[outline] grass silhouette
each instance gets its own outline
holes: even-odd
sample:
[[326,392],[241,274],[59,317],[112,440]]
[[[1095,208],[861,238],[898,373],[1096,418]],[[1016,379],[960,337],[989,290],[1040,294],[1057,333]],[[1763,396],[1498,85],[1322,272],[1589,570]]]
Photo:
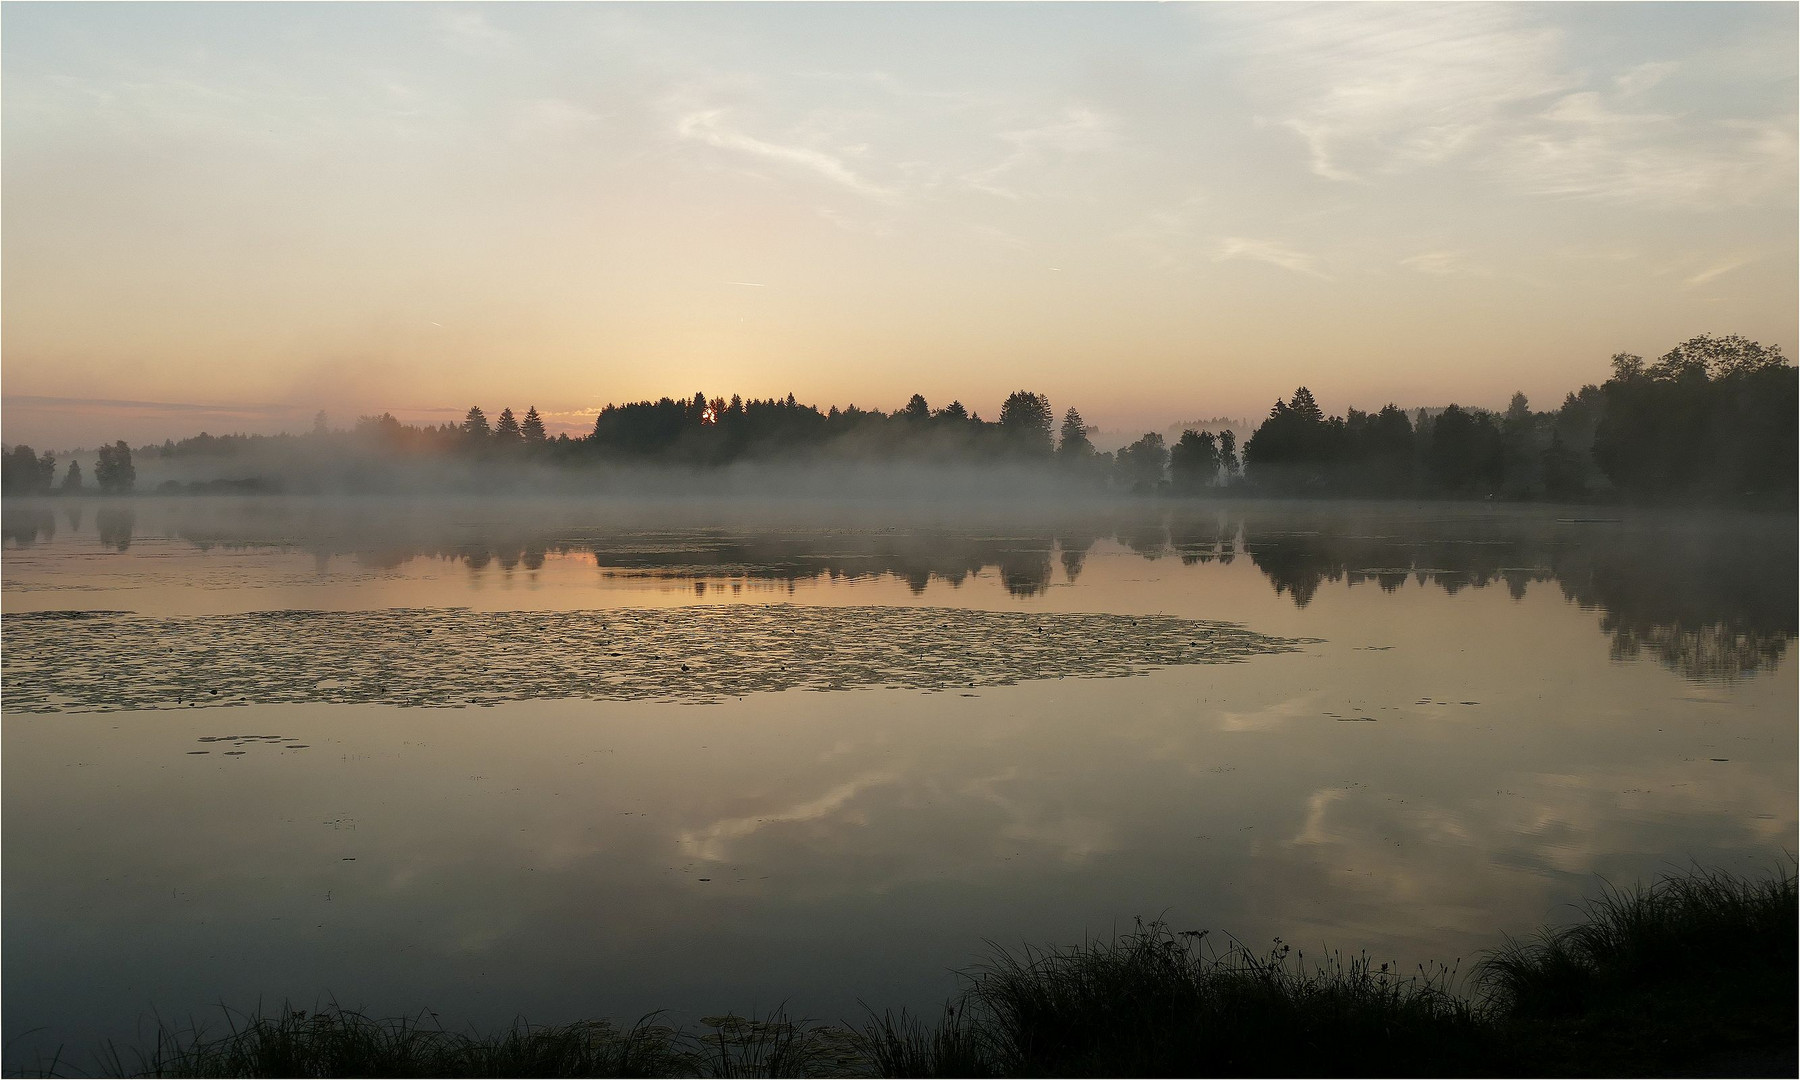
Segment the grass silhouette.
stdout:
[[[447,1031],[431,1013],[379,1020],[333,1003],[315,1012],[227,1013],[224,1034],[161,1025],[153,1045],[128,1057],[109,1045],[98,1057],[102,1074],[125,1076],[547,1076],[1151,1076],[1713,1074],[1792,1075],[1796,1058],[1796,877],[1791,871],[1753,878],[1697,868],[1644,885],[1607,889],[1581,907],[1579,921],[1523,939],[1506,937],[1465,975],[1457,964],[1400,973],[1362,953],[1306,957],[1278,939],[1265,951],[1151,920],[1115,938],[1067,948],[1009,950],[990,943],[987,959],[962,974],[963,990],[936,1018],[871,1009],[860,1027],[841,1027],[787,1018],[707,1017],[702,1032],[669,1026],[652,1013],[626,1028],[603,1020],[544,1027],[518,1022],[502,1035],[484,1037]],[[40,1074],[72,1075],[60,1053]]]

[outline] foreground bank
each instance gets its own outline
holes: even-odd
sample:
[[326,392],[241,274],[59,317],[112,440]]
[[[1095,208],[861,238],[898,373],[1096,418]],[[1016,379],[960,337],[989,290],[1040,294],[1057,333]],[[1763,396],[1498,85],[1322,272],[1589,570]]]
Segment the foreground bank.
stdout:
[[[709,1017],[702,1031],[666,1027],[653,1014],[629,1026],[595,1020],[549,1028],[520,1023],[502,1035],[482,1037],[444,1030],[432,1015],[378,1020],[338,1006],[228,1014],[213,1030],[161,1028],[150,1047],[106,1047],[94,1064],[102,1074],[161,1076],[523,1076],[1496,1075],[1793,1075],[1796,1061],[1796,880],[1793,874],[1749,878],[1699,870],[1638,887],[1603,891],[1573,925],[1501,942],[1465,972],[1457,965],[1402,974],[1361,955],[1308,956],[1277,940],[1264,950],[1155,922],[1112,940],[1058,950],[1011,952],[997,948],[965,975],[965,990],[935,1018],[881,1012],[847,1028],[788,1018]],[[90,1072],[60,1055],[38,1070],[48,1076]]]

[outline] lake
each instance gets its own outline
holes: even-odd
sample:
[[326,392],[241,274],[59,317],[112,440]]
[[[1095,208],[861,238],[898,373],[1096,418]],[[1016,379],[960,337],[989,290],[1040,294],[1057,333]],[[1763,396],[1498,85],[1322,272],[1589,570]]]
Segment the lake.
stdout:
[[1796,534],[1794,517],[1481,504],[1131,503],[1067,508],[503,500],[263,499],[8,500],[4,509],[4,1031],[8,1071],[86,1056],[102,1038],[135,1044],[162,1019],[224,1026],[218,1009],[336,1002],[382,1015],[430,1011],[451,1026],[739,1012],[860,1020],[861,1006],[933,1008],[986,945],[1068,944],[1130,928],[1137,917],[1269,942],[1468,967],[1502,935],[1573,919],[1581,896],[1696,864],[1745,871],[1791,866],[1796,844]]

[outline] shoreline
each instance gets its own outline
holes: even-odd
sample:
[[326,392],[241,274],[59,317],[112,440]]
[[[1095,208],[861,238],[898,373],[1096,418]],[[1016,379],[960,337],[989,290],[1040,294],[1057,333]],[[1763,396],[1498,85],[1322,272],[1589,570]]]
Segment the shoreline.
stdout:
[[[870,1009],[862,1021],[833,1025],[787,1017],[706,1016],[702,1030],[666,1026],[653,1012],[630,1024],[605,1020],[536,1027],[521,1020],[506,1032],[478,1036],[445,1029],[430,1012],[379,1020],[330,1002],[324,1009],[225,1014],[225,1031],[160,1025],[150,1047],[99,1046],[90,1055],[101,1076],[683,1076],[1344,1075],[1790,1075],[1796,1068],[1796,878],[1792,871],[1751,877],[1697,869],[1628,888],[1608,888],[1584,903],[1582,921],[1519,940],[1506,935],[1471,968],[1437,966],[1403,974],[1360,953],[1307,958],[1278,939],[1266,950],[1150,921],[1110,940],[1066,948],[1009,950],[990,944],[987,957],[958,974],[965,987],[935,1018]],[[62,1052],[14,1075],[67,1076],[91,1074]]]

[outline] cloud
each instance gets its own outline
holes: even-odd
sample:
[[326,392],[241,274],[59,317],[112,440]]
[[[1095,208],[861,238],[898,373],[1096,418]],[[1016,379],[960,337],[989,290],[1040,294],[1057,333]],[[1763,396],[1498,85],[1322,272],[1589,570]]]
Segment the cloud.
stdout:
[[70,407],[92,409],[145,409],[176,412],[219,412],[234,415],[279,415],[292,411],[295,406],[275,404],[242,404],[228,405],[98,398],[7,394],[2,400],[8,406]]
[[998,132],[995,137],[1012,148],[1005,158],[994,164],[964,173],[959,179],[970,188],[1015,201],[1029,193],[1015,182],[1010,186],[1003,181],[1016,173],[1029,169],[1041,174],[1059,160],[1106,150],[1114,146],[1116,138],[1113,122],[1097,111],[1086,107],[1071,107],[1058,119],[1033,126]]
[[1214,253],[1214,262],[1244,259],[1268,263],[1286,270],[1327,280],[1332,279],[1318,268],[1318,259],[1277,242],[1237,237],[1230,237],[1220,241]]
[[1752,263],[1757,260],[1751,258],[1735,258],[1708,268],[1685,279],[1684,286],[1690,288],[1697,287]]
[[1316,175],[1336,181],[1360,180],[1445,161],[1467,150],[1517,106],[1573,86],[1572,80],[1554,69],[1558,37],[1554,31],[1520,24],[1506,8],[1470,5],[1357,5],[1301,8],[1283,5],[1250,11],[1252,42],[1263,60],[1252,64],[1251,77],[1279,114],[1274,122],[1295,132],[1306,145],[1309,167]]
[[677,134],[685,139],[798,167],[864,196],[879,199],[892,199],[898,194],[895,190],[870,181],[850,169],[840,157],[808,147],[784,145],[763,140],[725,126],[725,110],[715,108],[692,111],[681,116],[675,126]]
[[1420,253],[1401,260],[1400,265],[1421,273],[1443,276],[1458,274],[1468,274],[1478,276],[1489,276],[1488,271],[1469,262],[1466,256],[1459,252],[1449,251],[1433,251]]
[[1614,77],[1613,82],[1616,89],[1621,95],[1630,96],[1645,92],[1657,85],[1680,69],[1682,65],[1676,62],[1648,62],[1631,68]]
[[1793,188],[1796,158],[1794,122],[1718,121],[1698,126],[1680,116],[1624,112],[1599,93],[1568,95],[1539,116],[1544,128],[1509,136],[1491,171],[1513,186],[1531,194],[1705,209],[1747,202]]
[[814,208],[815,212],[820,218],[841,229],[850,233],[884,239],[895,235],[895,226],[889,221],[867,215],[846,213],[834,207],[820,205]]
[[458,51],[474,53],[492,53],[509,47],[512,43],[512,37],[489,23],[482,11],[467,5],[461,5],[444,19],[444,37],[447,44]]
[[559,98],[542,98],[522,103],[515,109],[512,126],[512,135],[515,140],[527,141],[539,138],[557,138],[588,130],[601,121],[599,114],[567,100]]
[[1188,266],[1194,250],[1193,238],[1207,216],[1216,212],[1207,193],[1196,190],[1180,202],[1147,210],[1139,220],[1124,227],[1115,234],[1117,239],[1134,247],[1165,269]]
[[992,245],[1017,251],[1031,250],[1032,243],[1012,232],[984,223],[977,223],[970,226],[970,231]]
[[1548,22],[1555,10],[1532,6],[1458,4],[1256,8],[1245,16],[1256,53],[1249,75],[1267,113],[1259,121],[1290,130],[1300,139],[1309,171],[1329,181],[1372,183],[1404,173],[1451,165],[1525,195],[1705,209],[1770,196],[1791,197],[1795,173],[1795,122],[1791,104],[1767,99],[1758,116],[1756,94],[1733,94],[1730,105],[1751,115],[1708,116],[1701,100],[1720,73],[1673,60],[1640,63],[1604,79],[1590,75],[1569,59],[1567,35]]

